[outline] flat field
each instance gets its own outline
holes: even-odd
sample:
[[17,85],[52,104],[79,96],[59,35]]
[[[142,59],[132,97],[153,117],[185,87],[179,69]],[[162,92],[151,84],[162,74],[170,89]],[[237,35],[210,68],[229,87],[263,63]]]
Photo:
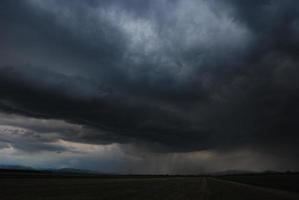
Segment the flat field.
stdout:
[[0,199],[3,200],[105,200],[124,200],[128,199],[163,200],[207,200],[211,199],[220,200],[233,200],[237,199],[244,200],[268,200],[293,199],[299,200],[299,194],[289,191],[257,186],[211,177],[182,177],[160,176],[70,176],[29,173],[0,173]]

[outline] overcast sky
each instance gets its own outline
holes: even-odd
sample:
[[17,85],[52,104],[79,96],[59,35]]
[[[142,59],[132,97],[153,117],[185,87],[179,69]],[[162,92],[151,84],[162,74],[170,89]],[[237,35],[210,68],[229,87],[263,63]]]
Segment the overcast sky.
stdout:
[[57,168],[70,167],[120,173],[199,173],[230,170],[299,170],[299,117],[299,1],[293,0],[168,0],[0,0],[0,165],[22,165],[44,168]]

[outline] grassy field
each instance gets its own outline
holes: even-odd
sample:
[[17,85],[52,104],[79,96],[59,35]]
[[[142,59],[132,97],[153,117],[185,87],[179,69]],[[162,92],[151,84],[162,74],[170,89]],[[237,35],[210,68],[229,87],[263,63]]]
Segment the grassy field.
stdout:
[[288,192],[241,184],[236,182],[232,182],[211,177],[141,177],[128,176],[126,177],[114,177],[104,176],[100,177],[86,176],[66,176],[42,174],[28,174],[24,173],[14,174],[1,174],[0,176],[0,199],[3,200],[94,200],[98,199],[115,200],[135,199],[142,200],[142,199],[149,200],[165,200],[169,199],[178,200],[206,200],[210,199],[221,200],[232,200],[237,199],[244,200],[267,199],[275,200],[284,199],[299,199],[299,194]]

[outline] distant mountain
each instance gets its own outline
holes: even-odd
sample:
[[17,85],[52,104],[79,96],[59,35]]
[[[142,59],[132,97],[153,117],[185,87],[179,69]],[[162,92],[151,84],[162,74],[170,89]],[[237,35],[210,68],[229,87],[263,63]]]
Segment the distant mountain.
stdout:
[[26,166],[18,165],[0,165],[0,169],[16,170],[35,170],[34,168]]
[[103,174],[97,171],[87,170],[82,169],[70,168],[61,168],[59,169],[53,169],[49,171],[51,171],[61,173],[69,173],[84,174]]
[[72,168],[62,168],[58,169],[48,168],[34,168],[26,166],[18,165],[0,165],[0,170],[9,170],[26,171],[44,172],[49,173],[56,173],[61,174],[59,173],[68,174],[90,174],[97,175],[104,174],[97,171],[88,170]]

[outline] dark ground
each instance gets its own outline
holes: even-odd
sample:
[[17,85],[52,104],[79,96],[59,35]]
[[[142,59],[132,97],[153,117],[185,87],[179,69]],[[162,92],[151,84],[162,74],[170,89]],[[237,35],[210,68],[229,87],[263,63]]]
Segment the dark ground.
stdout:
[[[134,199],[165,200],[169,199],[178,200],[190,200],[194,199],[201,200],[206,200],[210,199],[214,200],[233,200],[237,199],[244,200],[255,200],[259,199],[266,200],[295,199],[299,200],[299,194],[291,191],[285,186],[288,184],[294,187],[298,185],[298,175],[288,174],[277,176],[260,175],[255,179],[255,175],[239,176],[223,176],[219,177],[195,176],[110,176],[104,176],[69,174],[56,174],[38,172],[2,171],[0,174],[0,200],[94,200],[99,199],[116,200]],[[252,179],[256,182],[262,182],[263,187],[244,184],[242,183],[253,183]],[[275,187],[264,187],[271,183],[278,183]],[[280,184],[281,181],[286,184]]]
[[222,176],[221,178],[225,180],[228,180],[247,184],[265,187],[269,187],[274,189],[285,190],[287,191],[299,193],[299,173],[269,173],[267,174],[250,174],[252,175],[247,174],[234,176],[235,175],[230,175]]

